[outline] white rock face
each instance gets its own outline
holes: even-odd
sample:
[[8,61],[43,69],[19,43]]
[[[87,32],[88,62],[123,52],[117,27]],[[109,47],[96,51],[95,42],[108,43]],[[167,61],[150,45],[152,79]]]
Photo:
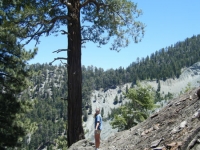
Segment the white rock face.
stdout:
[[[92,92],[91,102],[92,104],[92,114],[90,115],[88,115],[88,119],[87,122],[84,123],[85,128],[84,129],[89,131],[85,136],[87,137],[85,138],[93,141],[94,139],[94,117],[95,110],[96,108],[100,108],[100,110],[104,109],[104,113],[103,118],[106,118],[111,111],[111,109],[116,108],[128,101],[125,99],[121,102],[123,103],[113,104],[115,97],[118,96],[118,100],[122,94],[122,93],[123,92],[118,92],[121,87],[121,91],[125,91],[127,85],[129,89],[131,85],[131,82],[120,87],[118,85],[116,88],[117,89],[108,89],[107,91],[103,91],[103,89],[96,91],[96,90]],[[111,121],[103,121],[103,128],[101,134],[101,139],[104,140],[108,138],[111,135],[117,132],[119,130],[115,129],[112,129],[112,128],[109,122]],[[97,99],[95,101],[95,94]],[[104,101],[104,97],[105,99],[105,104]]]

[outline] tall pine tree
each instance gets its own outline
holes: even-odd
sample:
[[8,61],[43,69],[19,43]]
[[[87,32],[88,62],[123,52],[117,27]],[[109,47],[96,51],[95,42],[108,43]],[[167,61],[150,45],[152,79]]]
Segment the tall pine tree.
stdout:
[[[137,8],[137,4],[127,0],[107,0],[103,1],[97,0],[70,0],[66,1],[62,0],[41,0],[37,1],[33,0],[19,0],[16,9],[20,9],[20,16],[21,18],[14,22],[24,27],[24,31],[29,33],[22,38],[28,38],[27,43],[33,39],[39,42],[39,38],[44,34],[49,35],[61,31],[60,26],[66,25],[66,30],[62,30],[62,33],[68,37],[68,46],[66,50],[62,48],[56,51],[57,52],[67,51],[68,88],[68,147],[79,140],[84,138],[84,133],[82,125],[82,82],[81,59],[81,48],[83,44],[89,41],[96,43],[100,46],[108,43],[110,39],[114,41],[113,42],[110,49],[119,51],[120,48],[128,46],[131,37],[133,42],[139,42],[143,36],[144,32],[144,25],[136,19],[141,15],[142,11]],[[62,59],[66,60],[66,58],[55,58],[55,60]]]

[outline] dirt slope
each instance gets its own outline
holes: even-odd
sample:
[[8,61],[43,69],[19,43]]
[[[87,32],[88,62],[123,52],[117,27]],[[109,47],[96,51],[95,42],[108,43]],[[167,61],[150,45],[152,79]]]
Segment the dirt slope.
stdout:
[[[172,100],[168,104],[168,105],[163,108],[158,112],[149,117],[147,120],[128,130],[116,133],[116,134],[110,137],[104,141],[102,139],[100,149],[103,150],[163,150],[200,150],[200,101],[196,94],[198,88],[196,88],[191,91]],[[72,150],[94,150],[94,143],[86,140],[82,140],[72,145],[69,149]]]

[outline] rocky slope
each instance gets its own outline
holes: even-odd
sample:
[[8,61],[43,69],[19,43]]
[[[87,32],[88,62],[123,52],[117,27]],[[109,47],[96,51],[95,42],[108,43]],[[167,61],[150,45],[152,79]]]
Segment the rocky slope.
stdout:
[[[160,81],[161,87],[161,93],[166,94],[169,92],[173,94],[175,98],[176,97],[186,88],[189,82],[192,88],[193,87],[197,87],[199,86],[200,78],[200,62],[196,63],[190,67],[182,69],[182,73],[179,78],[169,79],[165,81]],[[119,86],[116,86],[116,87],[112,89],[108,89],[107,91],[102,90],[96,91],[96,90],[92,92],[91,100],[92,108],[92,114],[94,114],[96,108],[104,109],[104,118],[107,117],[107,114],[110,113],[111,108],[115,108],[120,106],[128,100],[124,99],[123,99],[122,103],[119,103],[115,105],[113,103],[115,97],[118,96],[118,99],[122,93],[123,91],[124,93],[126,89],[126,85],[129,89],[131,85],[131,83],[127,83],[127,84]],[[88,131],[85,138],[91,141],[94,141],[93,134],[94,124],[94,120],[93,115],[89,115],[88,118],[87,122],[84,123],[85,129],[86,130]],[[104,129],[101,134],[103,140],[104,139],[105,140],[110,136],[117,132],[117,129],[112,129],[112,128],[109,123],[109,121],[105,121],[107,122],[103,122],[103,125]],[[156,91],[157,89],[158,83],[155,81],[143,81],[144,84],[148,84],[152,86]],[[95,98],[96,95],[96,100]],[[105,98],[105,103],[104,101]],[[162,102],[165,103],[167,102]]]
[[[188,68],[184,68],[180,77],[179,78],[169,79],[165,81],[161,81],[161,92],[165,94],[169,92],[173,94],[177,98],[172,100],[161,110],[156,114],[155,118],[149,118],[144,122],[134,127],[130,130],[122,132],[117,132],[117,129],[112,129],[108,122],[104,122],[104,129],[102,132],[101,136],[103,144],[101,145],[103,149],[145,149],[145,150],[152,149],[167,149],[167,144],[172,144],[173,141],[175,145],[171,148],[176,149],[175,147],[179,145],[184,150],[187,148],[183,144],[187,145],[191,138],[195,138],[195,136],[189,134],[196,134],[195,130],[200,130],[197,124],[200,123],[198,119],[191,120],[192,116],[199,108],[199,102],[195,94],[197,89],[196,88],[199,87],[200,75],[200,62],[199,62]],[[93,96],[91,98],[93,113],[96,107],[104,108],[105,117],[110,110],[110,108],[118,107],[122,104],[113,105],[113,100],[117,94],[118,98],[121,93],[118,93],[119,89],[125,91],[126,85],[130,88],[130,83],[127,84],[117,88],[104,91],[102,90],[93,92]],[[71,149],[93,149],[93,141],[94,143],[93,135],[94,121],[92,115],[88,116],[88,121],[84,123],[85,128],[89,131],[86,135],[86,140],[80,141],[71,147]],[[180,94],[188,84],[189,82],[192,87],[196,87],[194,90],[179,97]],[[156,81],[143,81],[143,83],[151,85],[156,91],[158,84]],[[158,148],[152,148],[158,146],[153,146],[154,143],[159,142]],[[96,100],[94,100],[94,95],[98,96]],[[192,96],[192,100],[189,100],[190,95]],[[102,101],[106,97],[105,103]],[[183,129],[179,126],[185,126]],[[196,141],[198,142],[197,138],[196,136]],[[188,142],[184,142],[185,139]],[[198,145],[196,150],[199,148]],[[195,150],[195,147],[192,149]]]
[[[172,100],[164,107],[158,112],[149,117],[147,120],[128,130],[116,133],[116,134],[108,138],[107,140],[101,141],[101,150],[126,150],[168,150],[166,149],[173,150],[179,149],[184,150],[200,150],[200,101],[196,93],[198,88],[196,88],[191,91],[180,96]],[[94,149],[94,143],[87,140],[83,140],[76,143],[69,148],[71,150],[90,150]]]

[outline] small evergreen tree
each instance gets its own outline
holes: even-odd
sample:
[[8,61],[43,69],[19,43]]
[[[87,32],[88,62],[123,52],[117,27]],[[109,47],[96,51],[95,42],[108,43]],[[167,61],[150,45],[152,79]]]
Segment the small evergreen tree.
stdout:
[[116,95],[114,100],[114,104],[117,104],[118,102],[118,96]]
[[89,107],[89,111],[88,114],[92,114],[92,105],[90,103]]
[[128,92],[128,85],[126,85],[126,95]]
[[95,95],[94,100],[96,103],[97,100],[97,96]]
[[185,93],[191,90],[192,86],[191,88],[191,83],[189,82],[186,87],[185,86],[184,93]]
[[88,114],[86,109],[84,109],[83,116],[83,121],[85,121],[86,122],[88,118]]
[[127,94],[126,95],[127,98],[130,99],[130,103],[127,104],[123,106],[119,107],[119,111],[116,111],[118,112],[114,114],[114,118],[112,122],[109,124],[111,124],[113,128],[117,128],[121,130],[128,129],[135,125],[144,120],[148,117],[149,113],[148,110],[150,110],[154,108],[154,96],[152,87],[148,86],[149,85],[142,86],[138,83],[136,88],[131,88],[129,89]]
[[157,92],[160,92],[161,87],[160,80],[158,80],[158,83]]
[[109,120],[111,117],[110,112],[108,112],[107,117]]
[[101,115],[103,118],[104,114],[104,108],[102,108],[101,111]]
[[120,94],[120,98],[119,102],[121,103],[123,99],[122,94]]

